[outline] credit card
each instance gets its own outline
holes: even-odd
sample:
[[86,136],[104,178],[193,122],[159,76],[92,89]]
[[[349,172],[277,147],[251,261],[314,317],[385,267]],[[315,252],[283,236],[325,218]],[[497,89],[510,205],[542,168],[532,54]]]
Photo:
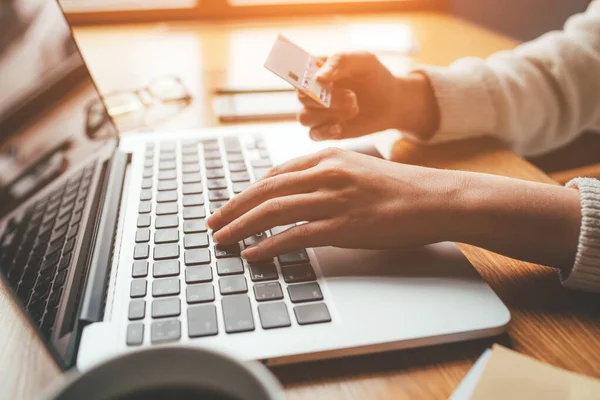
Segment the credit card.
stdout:
[[323,106],[329,108],[331,101],[331,85],[319,83],[314,76],[322,64],[321,61],[304,50],[281,35],[279,35],[273,46],[267,59],[264,65],[264,67],[286,81],[299,90],[301,90]]

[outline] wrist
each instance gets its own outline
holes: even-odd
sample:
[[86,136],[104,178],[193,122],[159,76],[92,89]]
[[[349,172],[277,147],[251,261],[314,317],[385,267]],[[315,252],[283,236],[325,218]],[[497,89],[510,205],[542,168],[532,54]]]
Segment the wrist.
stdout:
[[440,116],[439,107],[432,87],[428,78],[425,74],[418,72],[413,72],[407,76],[399,77],[395,79],[393,114],[394,115],[393,128],[412,134],[418,139],[425,141],[430,139],[436,132],[439,128],[440,122],[439,123]]

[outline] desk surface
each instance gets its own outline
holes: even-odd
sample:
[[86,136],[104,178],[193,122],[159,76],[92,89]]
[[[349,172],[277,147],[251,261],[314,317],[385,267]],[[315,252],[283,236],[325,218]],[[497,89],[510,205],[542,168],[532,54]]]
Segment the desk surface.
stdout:
[[[414,62],[444,65],[461,56],[485,56],[496,51],[513,47],[514,42],[454,18],[435,14],[416,13],[381,16],[296,20],[292,23],[269,20],[242,24],[200,24],[187,23],[85,28],[76,30],[78,40],[102,91],[142,86],[155,77],[167,74],[180,75],[195,96],[195,103],[176,118],[164,123],[169,127],[192,127],[217,125],[217,121],[211,109],[210,96],[215,89],[224,85],[240,85],[247,81],[262,84],[274,83],[261,71],[262,55],[269,48],[274,34],[282,31],[314,53],[324,54],[343,49],[351,29],[360,29],[378,24],[406,41],[406,30],[396,26],[404,23],[416,38],[420,50],[410,57],[394,54],[387,58],[394,68],[402,69]],[[380,354],[278,367],[273,370],[283,383],[290,399],[412,399],[447,398],[480,354],[495,341],[549,363],[600,378],[600,317],[598,296],[567,291],[560,286],[554,270],[508,259],[473,247],[461,245],[463,252],[511,310],[513,318],[507,334],[496,338]],[[52,383],[61,379],[60,373],[0,282],[0,398],[32,399]],[[399,141],[394,147],[393,158],[397,161],[437,167],[480,171],[552,183],[545,175],[491,139],[478,139],[426,148]]]

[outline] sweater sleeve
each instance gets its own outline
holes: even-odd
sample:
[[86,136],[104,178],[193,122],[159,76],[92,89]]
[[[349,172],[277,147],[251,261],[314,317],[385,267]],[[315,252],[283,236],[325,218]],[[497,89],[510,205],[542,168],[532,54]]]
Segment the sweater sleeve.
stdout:
[[497,53],[484,60],[476,58],[460,59],[448,67],[421,66],[416,69],[429,77],[440,108],[440,129],[429,142],[437,142],[460,139],[473,136],[492,135],[507,143],[515,151],[524,155],[539,154],[561,146],[570,141],[582,131],[593,127],[600,123],[600,80],[597,73],[600,69],[600,0],[591,3],[586,12],[570,18],[562,31],[548,33],[513,50]]
[[589,178],[576,178],[567,184],[568,187],[577,188],[580,194],[582,218],[578,248],[574,264],[570,271],[561,271],[561,280],[563,285],[568,288],[590,291],[600,292],[600,181]]

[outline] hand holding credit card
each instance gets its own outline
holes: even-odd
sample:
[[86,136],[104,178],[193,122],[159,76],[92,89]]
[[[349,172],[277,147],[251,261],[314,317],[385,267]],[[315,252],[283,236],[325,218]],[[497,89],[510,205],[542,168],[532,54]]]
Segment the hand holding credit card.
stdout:
[[269,55],[264,65],[267,69],[286,81],[299,90],[305,93],[325,107],[329,108],[331,103],[331,85],[323,84],[317,81],[314,77],[319,68],[322,64],[321,61],[284,37],[279,35],[273,46]]

